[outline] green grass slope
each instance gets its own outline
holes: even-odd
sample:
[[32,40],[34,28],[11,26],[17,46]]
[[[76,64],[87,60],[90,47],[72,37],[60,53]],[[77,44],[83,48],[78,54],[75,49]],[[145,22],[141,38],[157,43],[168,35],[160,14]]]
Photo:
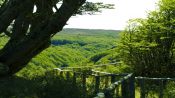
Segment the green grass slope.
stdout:
[[[45,74],[44,73],[45,71],[50,70],[57,67],[79,66],[84,66],[88,64],[89,63],[93,63],[97,62],[100,63],[100,62],[101,61],[97,61],[102,59],[102,57],[96,58],[95,57],[96,61],[93,62],[92,58],[93,58],[102,53],[107,52],[107,54],[103,56],[105,56],[108,55],[112,48],[116,46],[116,41],[118,37],[119,31],[107,30],[98,30],[80,29],[64,29],[64,30],[53,37],[52,41],[52,45],[47,49],[34,58],[32,60],[24,69],[17,73],[18,76],[27,77],[27,78],[36,77],[39,75]],[[101,62],[101,63],[105,63],[106,62]]]

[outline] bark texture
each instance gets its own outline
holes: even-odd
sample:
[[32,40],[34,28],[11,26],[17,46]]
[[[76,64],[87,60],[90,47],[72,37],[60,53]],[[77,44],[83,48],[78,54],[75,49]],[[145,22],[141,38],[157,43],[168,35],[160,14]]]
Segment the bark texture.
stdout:
[[[57,33],[58,32],[62,30],[68,20],[85,2],[85,0],[63,0],[63,2],[60,8],[58,8],[56,12],[53,12],[52,8],[61,0],[6,0],[0,9],[0,32],[4,32],[5,33],[10,25],[12,25],[12,32],[8,33],[8,35],[10,39],[3,49],[0,50],[0,77],[12,75],[20,70],[25,67],[26,64],[35,56],[45,49],[50,46],[51,37]],[[36,12],[33,12],[33,9],[35,5],[37,8]]]

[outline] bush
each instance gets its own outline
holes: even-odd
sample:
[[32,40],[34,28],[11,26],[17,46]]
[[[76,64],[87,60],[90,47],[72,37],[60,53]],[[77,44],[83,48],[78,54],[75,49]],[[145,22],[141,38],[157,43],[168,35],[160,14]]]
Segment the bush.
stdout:
[[165,94],[164,98],[175,98],[175,82],[170,82],[166,85]]
[[[0,98],[82,98],[82,93],[79,85],[72,85],[72,81],[71,77],[70,80],[67,80],[56,75],[50,72],[46,73],[48,74],[42,76],[38,76],[34,78],[28,79],[21,77],[14,76],[12,77],[5,78],[1,80],[0,81]],[[81,83],[76,83],[79,84]]]

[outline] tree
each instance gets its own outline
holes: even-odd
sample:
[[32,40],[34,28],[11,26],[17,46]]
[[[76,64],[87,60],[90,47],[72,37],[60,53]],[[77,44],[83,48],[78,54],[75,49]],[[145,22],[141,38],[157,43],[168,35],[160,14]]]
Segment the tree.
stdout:
[[[23,68],[31,59],[42,51],[50,46],[51,41],[51,37],[52,37],[58,32],[62,30],[69,18],[77,13],[79,14],[83,14],[85,12],[89,12],[87,13],[92,14],[95,12],[100,12],[99,8],[112,8],[113,5],[107,4],[109,5],[105,5],[101,3],[96,3],[86,2],[86,0],[4,0],[2,6],[1,4],[0,13],[0,35],[4,34],[9,37],[9,39],[5,46],[0,50],[0,76],[2,77],[11,75],[17,72]],[[61,4],[60,8],[56,8],[58,7],[55,5],[59,3],[61,3]],[[36,12],[32,11],[34,10],[34,6],[36,6]],[[53,7],[57,11],[55,12],[53,11]],[[10,28],[13,30],[9,31],[9,29]]]
[[175,14],[175,8],[174,3],[175,5],[175,0],[161,0],[158,5],[159,8],[157,10],[150,12],[147,18],[148,19],[138,19],[130,21],[129,25],[123,33],[122,37],[121,38],[119,49],[120,49],[120,54],[122,55],[121,60],[125,62],[128,65],[133,66],[134,70],[135,71],[137,75],[148,76],[169,76],[173,76],[172,72],[174,71],[175,67],[174,57],[175,31],[174,32],[175,24],[175,17],[174,12]]

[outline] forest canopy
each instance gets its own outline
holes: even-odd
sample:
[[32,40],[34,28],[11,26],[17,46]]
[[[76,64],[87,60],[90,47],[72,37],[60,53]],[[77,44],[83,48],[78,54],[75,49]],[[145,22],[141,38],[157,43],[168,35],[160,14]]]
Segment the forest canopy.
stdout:
[[175,66],[175,57],[174,53],[175,47],[175,30],[174,32],[175,24],[175,0],[160,0],[158,4],[158,8],[154,11],[151,11],[148,15],[146,19],[133,19],[128,22],[128,25],[123,33],[122,32],[121,38],[118,49],[121,58],[120,59],[126,64],[133,67],[133,71],[138,75],[145,76],[154,76],[152,77],[161,76],[165,77],[168,76],[174,76]]

